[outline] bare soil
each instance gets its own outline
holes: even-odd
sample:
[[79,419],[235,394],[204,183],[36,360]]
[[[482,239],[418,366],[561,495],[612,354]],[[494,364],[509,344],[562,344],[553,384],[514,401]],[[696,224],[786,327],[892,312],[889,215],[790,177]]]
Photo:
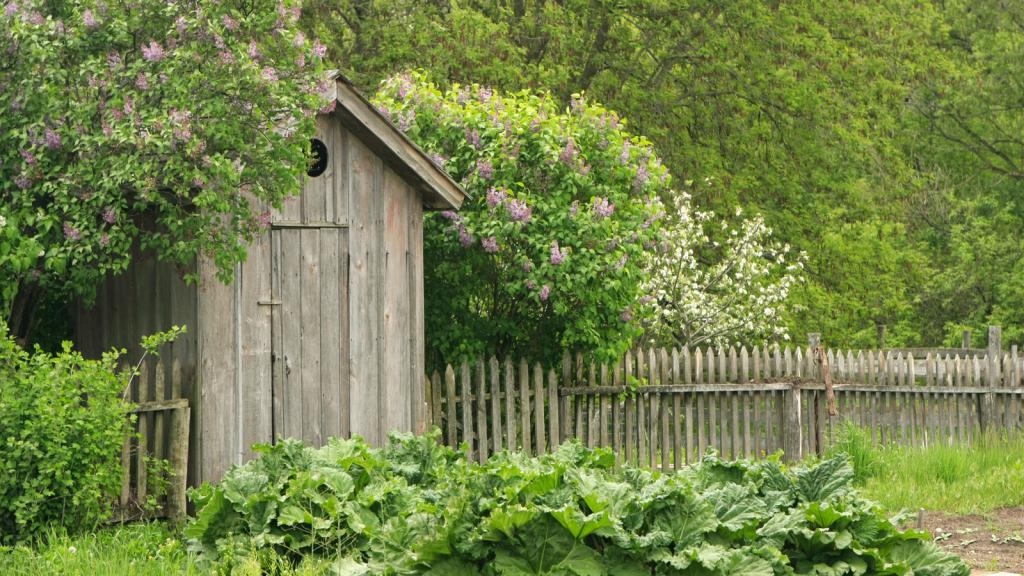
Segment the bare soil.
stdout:
[[984,573],[1001,571],[1024,572],[1024,507],[998,509],[988,514],[959,516],[940,512],[925,511],[923,517],[923,528],[931,533],[937,543],[962,557],[971,567]]

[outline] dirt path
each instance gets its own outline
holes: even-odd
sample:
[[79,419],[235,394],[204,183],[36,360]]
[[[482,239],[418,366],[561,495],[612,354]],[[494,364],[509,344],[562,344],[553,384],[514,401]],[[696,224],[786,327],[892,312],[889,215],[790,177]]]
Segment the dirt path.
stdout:
[[936,512],[925,511],[923,527],[929,531],[940,545],[959,555],[973,568],[983,571],[995,572],[1006,571],[1019,573],[1024,572],[1024,506],[997,510],[985,515],[975,515],[959,516]]

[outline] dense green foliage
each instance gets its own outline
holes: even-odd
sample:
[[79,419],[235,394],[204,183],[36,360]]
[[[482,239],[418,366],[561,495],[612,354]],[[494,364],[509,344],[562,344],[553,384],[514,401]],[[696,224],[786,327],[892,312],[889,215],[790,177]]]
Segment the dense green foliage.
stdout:
[[312,449],[292,440],[261,448],[261,458],[230,470],[217,487],[206,485],[194,493],[198,517],[185,532],[206,559],[225,559],[266,547],[294,557],[324,555],[338,557],[335,574],[527,575],[536,574],[575,576],[628,575],[914,574],[918,576],[967,575],[969,570],[960,560],[927,541],[927,534],[901,530],[852,489],[853,470],[843,457],[788,469],[775,460],[729,463],[709,454],[700,465],[674,475],[635,469],[615,469],[611,452],[585,449],[577,443],[564,444],[555,453],[533,458],[517,453],[500,453],[481,466],[436,443],[436,436],[396,436],[385,450],[372,450],[360,440],[333,439],[322,449]]
[[21,338],[28,336],[37,320],[33,311],[46,293],[88,297],[100,279],[127,266],[135,249],[152,249],[164,260],[189,266],[198,255],[209,256],[226,278],[245,255],[246,240],[269,223],[267,207],[298,191],[323,77],[322,48],[298,29],[299,3],[291,0],[169,2],[9,0],[0,19],[0,209],[0,317],[8,318],[12,333]]
[[126,379],[116,370],[117,353],[108,353],[100,360],[85,360],[66,343],[61,353],[51,355],[38,351],[30,354],[17,345],[0,322],[0,544],[37,536],[45,529],[61,526],[75,530],[94,526],[109,515],[111,502],[120,489],[121,470],[119,461],[129,407],[122,397]]
[[620,355],[638,331],[633,316],[640,290],[642,254],[656,244],[657,222],[663,211],[658,197],[668,193],[669,175],[646,140],[629,134],[616,115],[582,97],[574,97],[570,109],[561,108],[552,98],[525,92],[505,95],[477,85],[452,87],[444,92],[414,73],[389,78],[376,97],[376,104],[459,181],[471,196],[457,213],[447,211],[428,215],[424,224],[425,302],[433,365],[465,355],[516,354],[541,360],[558,357],[564,348],[595,350],[610,355]]
[[779,239],[808,254],[806,282],[792,287],[787,325],[791,333],[822,332],[826,341],[843,345],[874,344],[876,322],[888,325],[888,344],[935,343],[953,338],[962,324],[981,334],[986,323],[1002,323],[1006,340],[1018,341],[1024,328],[1024,249],[1024,172],[1021,168],[1024,60],[1024,7],[999,0],[926,2],[891,0],[869,3],[840,0],[783,2],[700,0],[680,2],[637,0],[506,1],[310,0],[303,24],[326,39],[330,58],[366,90],[373,91],[381,79],[406,69],[423,69],[436,83],[478,83],[510,92],[525,88],[550,91],[565,107],[582,90],[629,120],[631,131],[649,137],[676,178],[693,181],[695,207],[729,219],[738,204],[749,213],[761,213]]

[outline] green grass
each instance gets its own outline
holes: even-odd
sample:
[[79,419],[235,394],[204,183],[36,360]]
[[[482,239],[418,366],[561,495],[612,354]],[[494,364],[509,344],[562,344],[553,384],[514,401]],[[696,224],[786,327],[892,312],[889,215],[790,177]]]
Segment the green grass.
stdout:
[[0,575],[15,574],[29,576],[145,576],[221,574],[235,576],[259,576],[266,573],[278,576],[319,576],[328,573],[329,563],[317,560],[306,560],[295,568],[282,558],[267,551],[237,558],[214,567],[198,565],[195,557],[187,552],[180,535],[162,522],[104,527],[95,531],[72,536],[62,533],[51,532],[43,541],[11,547],[0,546]]
[[850,427],[843,430],[833,448],[833,452],[845,452],[850,456],[864,495],[892,511],[921,508],[959,514],[982,514],[998,508],[1024,505],[1024,435],[1009,439],[1002,437],[985,437],[975,440],[972,446],[934,446],[926,448],[885,447],[874,444],[866,433],[858,428]]
[[0,574],[38,575],[101,576],[187,574],[201,574],[197,570],[191,569],[188,555],[178,537],[162,523],[148,523],[103,528],[97,531],[74,536],[60,533],[50,533],[43,541],[30,545],[21,545],[5,548],[0,546]]

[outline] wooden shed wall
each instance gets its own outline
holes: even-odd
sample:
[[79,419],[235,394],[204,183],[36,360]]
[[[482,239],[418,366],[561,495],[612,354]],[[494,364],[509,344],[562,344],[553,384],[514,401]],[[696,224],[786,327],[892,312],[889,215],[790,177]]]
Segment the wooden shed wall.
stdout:
[[318,445],[332,435],[359,434],[380,445],[390,430],[414,430],[424,417],[423,404],[422,204],[420,195],[357,138],[331,117],[320,117],[319,136],[328,145],[331,162],[325,174],[307,181],[302,196],[291,199],[272,218],[272,229],[255,242],[230,287],[215,281],[213,267],[201,263],[198,308],[199,401],[197,407],[201,443],[195,456],[201,463],[200,479],[216,480],[230,464],[248,460],[252,443],[293,436]]
[[[172,343],[163,346],[159,352],[167,368],[177,365],[180,372],[176,373],[171,369],[165,370],[163,390],[167,399],[177,390],[173,379],[178,377],[181,396],[192,399],[195,392],[197,325],[197,302],[195,288],[185,284],[183,277],[192,270],[183,270],[169,264],[158,262],[152,254],[135,251],[133,262],[123,274],[106,278],[99,286],[95,302],[79,304],[75,320],[75,338],[78,348],[86,357],[95,358],[111,348],[124,348],[127,352],[121,362],[135,364],[142,356],[140,341],[142,336],[169,329],[173,325],[185,325],[189,331]],[[148,399],[156,400],[156,383],[155,358],[150,357],[149,380],[143,384]],[[135,382],[130,397],[137,401],[140,397],[139,383]],[[194,461],[190,463],[189,479],[197,478],[198,470]],[[194,442],[197,430],[194,420],[190,437]]]

